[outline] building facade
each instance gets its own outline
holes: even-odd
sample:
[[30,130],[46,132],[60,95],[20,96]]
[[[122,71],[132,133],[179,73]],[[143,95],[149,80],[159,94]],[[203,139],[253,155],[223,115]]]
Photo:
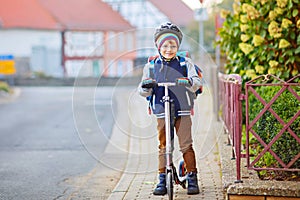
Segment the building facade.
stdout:
[[157,54],[153,39],[153,34],[156,27],[163,23],[167,22],[171,22],[175,23],[181,27],[186,27],[190,22],[194,20],[193,11],[186,5],[180,0],[163,0],[165,1],[157,0],[104,0],[104,2],[108,3],[112,8],[123,16],[126,20],[130,22],[132,26],[136,27],[136,46],[137,58],[144,60],[150,55]]
[[57,0],[2,0],[4,1],[0,8],[0,54],[6,54],[13,55],[16,61],[17,76],[34,76],[40,74],[56,77],[87,77],[110,76],[120,76],[127,73],[128,75],[133,70],[136,53],[131,49],[135,49],[135,36],[134,27],[108,5],[102,1],[96,0],[67,0],[63,1]]

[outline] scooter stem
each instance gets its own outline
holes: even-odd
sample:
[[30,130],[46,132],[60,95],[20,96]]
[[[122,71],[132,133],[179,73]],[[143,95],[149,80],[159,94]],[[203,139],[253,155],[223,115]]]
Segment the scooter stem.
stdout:
[[177,84],[175,83],[158,83],[158,86],[164,86],[165,95],[163,98],[165,110],[165,117],[166,141],[166,161],[167,167],[166,165],[167,170],[172,170],[172,145],[171,136],[170,117],[170,99],[168,89],[169,86],[174,86]]
[[165,94],[164,98],[165,106],[165,117],[166,135],[166,158],[167,170],[170,170],[171,168],[171,164],[172,160],[171,155],[172,157],[171,137],[170,124],[170,98],[168,94],[168,87],[166,84],[165,89]]

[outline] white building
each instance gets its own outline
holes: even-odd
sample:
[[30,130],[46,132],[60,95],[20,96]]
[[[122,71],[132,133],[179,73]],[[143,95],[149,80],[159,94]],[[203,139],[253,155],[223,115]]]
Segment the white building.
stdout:
[[0,8],[0,54],[9,54],[14,56],[17,70],[17,75],[24,76],[31,76],[35,73],[40,73],[50,76],[59,77],[66,76],[70,77],[83,76],[87,77],[94,76],[119,76],[122,74],[132,72],[134,65],[134,61],[136,57],[135,52],[131,49],[135,49],[135,35],[134,28],[118,13],[114,11],[104,2],[97,0],[50,0],[2,0]]

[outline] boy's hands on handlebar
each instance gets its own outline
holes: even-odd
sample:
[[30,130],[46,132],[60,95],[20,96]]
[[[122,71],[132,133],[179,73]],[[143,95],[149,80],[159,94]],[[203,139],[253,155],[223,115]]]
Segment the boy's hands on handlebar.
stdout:
[[[141,87],[145,89],[153,88],[158,86],[158,84],[155,80],[151,78],[147,78],[142,81],[142,83]],[[192,86],[192,82],[189,78],[185,77],[180,77],[182,78],[177,78],[176,80],[176,84],[182,86],[190,87]]]
[[186,86],[187,87],[191,87],[192,86],[192,82],[189,78],[185,77],[180,77],[182,78],[177,78],[176,81],[177,85]]
[[157,86],[157,84],[155,80],[151,78],[146,78],[148,79],[144,79],[142,82],[142,88],[149,88],[147,89],[152,88]]

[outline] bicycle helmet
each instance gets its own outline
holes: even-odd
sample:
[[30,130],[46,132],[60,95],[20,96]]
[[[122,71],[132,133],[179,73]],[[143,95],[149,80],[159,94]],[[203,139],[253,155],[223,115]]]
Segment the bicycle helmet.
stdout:
[[157,43],[158,39],[164,34],[174,34],[178,39],[178,47],[180,46],[183,36],[182,32],[181,31],[178,26],[169,22],[162,24],[157,28],[156,29],[154,36],[154,40],[157,47],[159,47]]

